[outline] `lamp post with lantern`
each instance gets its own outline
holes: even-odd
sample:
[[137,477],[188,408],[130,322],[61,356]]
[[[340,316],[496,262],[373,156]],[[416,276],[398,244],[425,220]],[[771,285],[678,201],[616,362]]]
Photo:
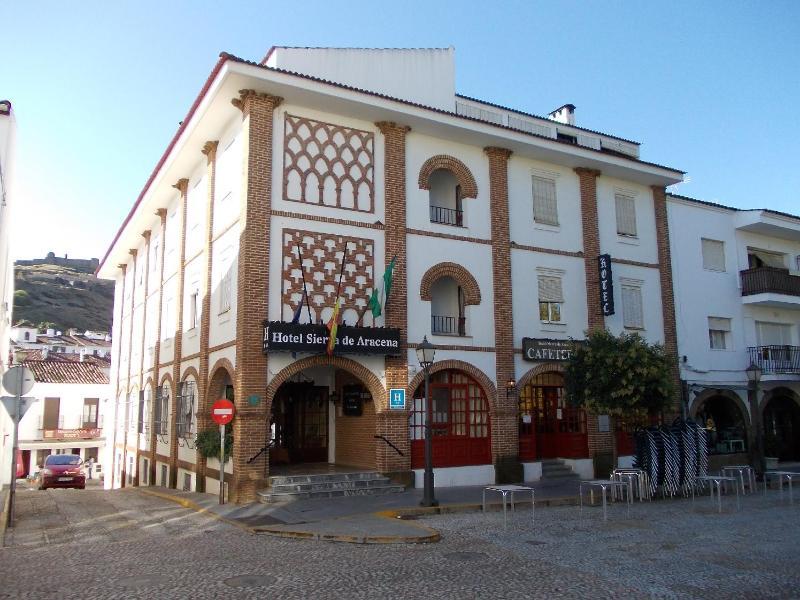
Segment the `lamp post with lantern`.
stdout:
[[750,453],[754,469],[759,477],[763,477],[765,470],[764,445],[763,442],[763,428],[761,422],[761,416],[758,404],[758,397],[759,385],[763,370],[759,365],[752,363],[745,371],[748,381],[748,397],[751,421],[751,451]]
[[418,361],[424,372],[425,428],[425,451],[424,490],[421,505],[427,507],[434,507],[439,505],[434,496],[434,477],[432,461],[432,434],[433,418],[432,403],[429,392],[429,370],[434,361],[435,355],[435,348],[424,335],[423,342],[418,345],[416,350]]

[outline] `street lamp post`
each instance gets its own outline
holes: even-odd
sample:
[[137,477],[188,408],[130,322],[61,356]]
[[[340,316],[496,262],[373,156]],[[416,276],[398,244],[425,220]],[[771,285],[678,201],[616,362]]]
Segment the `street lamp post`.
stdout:
[[432,403],[429,392],[429,370],[434,361],[435,349],[425,336],[422,343],[416,349],[418,360],[424,371],[425,391],[425,409],[426,413],[425,422],[425,459],[424,482],[424,491],[421,505],[427,507],[434,507],[439,505],[434,496],[434,477],[432,461],[432,434],[433,418]]
[[748,398],[751,416],[751,429],[752,433],[751,438],[752,442],[751,455],[754,468],[758,476],[763,476],[765,469],[764,449],[763,440],[763,431],[760,412],[758,404],[758,398],[759,384],[763,371],[761,367],[755,363],[751,363],[751,365],[745,370],[748,381]]

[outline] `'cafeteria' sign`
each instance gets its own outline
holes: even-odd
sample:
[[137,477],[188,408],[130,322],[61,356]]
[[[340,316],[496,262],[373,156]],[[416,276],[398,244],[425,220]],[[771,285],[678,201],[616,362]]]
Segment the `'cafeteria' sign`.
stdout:
[[563,362],[569,360],[572,356],[576,344],[580,344],[584,343],[580,341],[536,338],[522,338],[523,356],[525,360],[537,362]]

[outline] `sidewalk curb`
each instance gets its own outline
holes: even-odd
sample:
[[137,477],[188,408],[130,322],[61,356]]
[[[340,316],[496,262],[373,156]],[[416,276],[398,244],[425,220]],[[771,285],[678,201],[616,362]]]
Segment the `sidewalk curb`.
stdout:
[[5,536],[8,523],[9,514],[8,513],[10,506],[10,489],[3,489],[0,493],[4,494],[3,495],[2,509],[0,517],[0,548],[5,547]]
[[251,534],[257,533],[253,528],[235,520],[224,517],[208,509],[203,507],[188,499],[177,496],[143,488],[135,487],[137,488],[131,488],[140,493],[156,497],[176,503],[186,508],[205,515],[225,523],[239,528]]

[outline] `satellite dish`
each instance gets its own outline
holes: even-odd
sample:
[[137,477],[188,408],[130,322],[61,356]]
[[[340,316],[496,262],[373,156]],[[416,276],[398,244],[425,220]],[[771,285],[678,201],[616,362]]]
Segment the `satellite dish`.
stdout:
[[4,373],[2,379],[3,386],[8,393],[13,396],[21,396],[28,393],[34,387],[35,381],[33,372],[29,369],[23,366],[18,365],[11,368]]

